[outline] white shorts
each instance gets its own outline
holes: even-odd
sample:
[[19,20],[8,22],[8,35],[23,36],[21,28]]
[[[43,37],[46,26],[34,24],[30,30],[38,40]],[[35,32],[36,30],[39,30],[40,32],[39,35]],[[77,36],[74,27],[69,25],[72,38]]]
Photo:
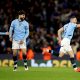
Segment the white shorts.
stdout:
[[19,44],[20,41],[17,41],[13,40],[12,43],[12,49],[26,49],[26,42],[25,40],[23,44]]
[[70,45],[70,40],[68,38],[64,38],[61,42],[61,45],[60,52],[67,53],[68,51],[72,51],[72,49]]

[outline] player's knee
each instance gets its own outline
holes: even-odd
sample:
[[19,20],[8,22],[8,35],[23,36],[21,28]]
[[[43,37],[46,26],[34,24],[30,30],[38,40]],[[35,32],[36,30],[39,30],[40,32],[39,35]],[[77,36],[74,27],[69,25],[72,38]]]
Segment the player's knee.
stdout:
[[68,53],[70,57],[74,57],[74,55],[73,51],[69,51]]
[[59,57],[63,57],[64,53],[60,53],[59,56]]
[[22,49],[23,56],[24,55],[26,55],[26,49]]
[[13,50],[13,55],[16,56],[17,54],[17,50],[15,50],[17,49]]
[[74,54],[70,54],[69,53],[70,57],[74,57]]

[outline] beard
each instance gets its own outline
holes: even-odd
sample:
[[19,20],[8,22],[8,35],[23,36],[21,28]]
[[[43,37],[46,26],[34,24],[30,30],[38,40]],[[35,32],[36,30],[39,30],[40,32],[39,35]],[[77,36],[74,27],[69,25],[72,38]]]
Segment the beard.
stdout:
[[25,20],[23,19],[25,18],[20,18],[21,21]]

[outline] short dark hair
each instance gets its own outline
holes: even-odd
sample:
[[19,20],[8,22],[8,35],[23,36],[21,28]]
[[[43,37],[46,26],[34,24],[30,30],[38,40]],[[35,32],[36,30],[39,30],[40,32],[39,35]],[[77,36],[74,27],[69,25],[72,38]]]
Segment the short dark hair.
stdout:
[[70,19],[75,18],[77,17],[73,15],[74,16],[70,16]]
[[18,15],[26,14],[24,10],[20,10],[19,12],[18,10]]

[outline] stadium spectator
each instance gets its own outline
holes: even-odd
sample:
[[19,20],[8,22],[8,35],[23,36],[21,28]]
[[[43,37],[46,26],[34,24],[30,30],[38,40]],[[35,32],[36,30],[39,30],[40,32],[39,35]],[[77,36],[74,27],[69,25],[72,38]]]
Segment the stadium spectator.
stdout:
[[77,49],[76,58],[79,62],[80,60],[80,48]]
[[49,44],[45,41],[42,48],[43,60],[51,60],[51,55],[48,51],[47,53],[47,50],[51,50],[51,47],[47,45]]

